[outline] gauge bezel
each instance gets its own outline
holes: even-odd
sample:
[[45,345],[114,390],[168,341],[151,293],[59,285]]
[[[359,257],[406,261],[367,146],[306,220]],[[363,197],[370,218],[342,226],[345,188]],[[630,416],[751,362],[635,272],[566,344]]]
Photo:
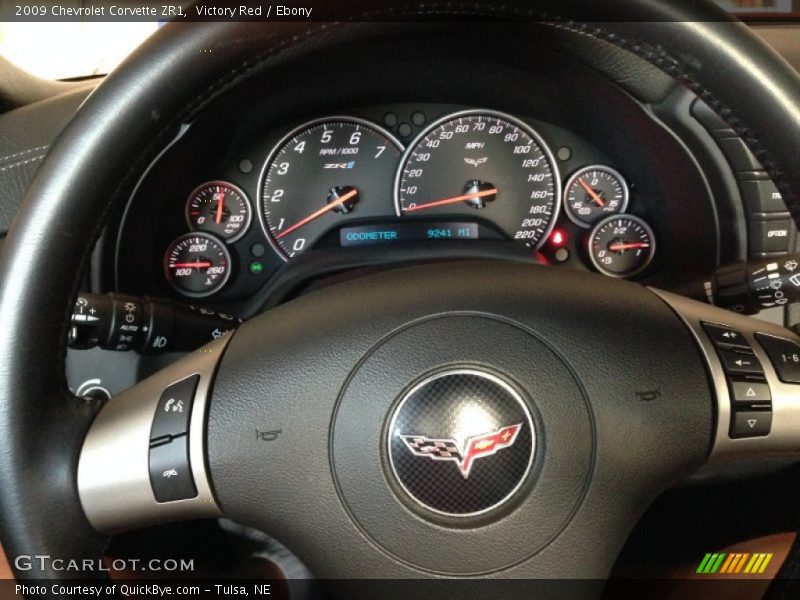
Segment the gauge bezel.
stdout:
[[[199,233],[208,233],[222,239],[225,244],[229,244],[237,241],[245,235],[251,226],[252,220],[253,207],[247,194],[238,186],[226,180],[211,180],[200,185],[195,188],[188,197],[185,206],[185,215],[187,223],[191,231]],[[225,239],[211,232],[196,228],[192,222],[190,215],[190,206],[192,201],[201,190],[214,185],[218,185],[227,187],[232,189],[240,195],[243,199],[247,208],[247,218],[245,223],[238,233],[229,238]]]
[[[500,118],[518,127],[530,136],[541,148],[551,166],[554,187],[553,196],[553,208],[550,221],[539,241],[529,247],[536,251],[544,245],[555,227],[561,208],[562,197],[561,176],[555,156],[542,136],[529,124],[519,118],[504,112],[490,109],[473,108],[458,111],[445,115],[434,121],[413,139],[400,157],[394,179],[393,194],[396,216],[406,218],[400,203],[400,182],[405,164],[413,151],[429,133],[448,121],[467,116],[483,116],[491,118]],[[510,238],[512,243],[521,243]]]
[[[230,278],[233,269],[233,265],[230,252],[225,242],[215,235],[204,231],[192,231],[175,238],[168,246],[164,253],[163,262],[163,267],[165,278],[174,290],[180,295],[191,298],[204,298],[215,294],[221,291],[227,283]],[[201,292],[192,292],[179,287],[174,281],[170,274],[169,267],[169,256],[173,248],[188,238],[197,236],[206,237],[221,247],[227,260],[228,266],[225,273],[218,283],[214,287],[209,290]]]
[[[587,237],[586,250],[593,265],[597,271],[606,276],[614,278],[625,279],[634,277],[644,271],[651,263],[656,253],[657,243],[655,235],[649,224],[640,217],[633,215],[620,213],[611,215],[602,219],[595,224]],[[609,271],[604,266],[599,264],[592,250],[592,244],[595,236],[603,226],[612,221],[619,218],[628,219],[634,221],[641,225],[649,235],[651,240],[650,252],[647,258],[643,264],[635,270],[622,274]]]
[[593,223],[587,223],[574,214],[569,207],[569,203],[567,197],[570,190],[579,177],[588,172],[593,171],[604,171],[617,179],[621,184],[623,191],[623,197],[621,208],[617,211],[608,216],[618,216],[625,213],[628,207],[630,196],[629,187],[626,180],[619,171],[606,165],[596,164],[583,167],[574,172],[566,182],[563,193],[563,203],[564,211],[569,220],[576,225],[585,229],[590,229],[597,223],[599,223],[601,219]]
[[259,173],[257,195],[257,209],[259,221],[263,232],[272,249],[285,263],[291,259],[274,239],[269,229],[266,216],[263,209],[263,193],[265,177],[269,166],[282,147],[295,136],[305,130],[327,122],[345,122],[360,125],[372,129],[385,136],[401,152],[401,158],[404,154],[405,147],[392,133],[382,126],[372,121],[358,117],[343,115],[334,115],[312,119],[302,123],[293,128],[273,145],[265,160]]

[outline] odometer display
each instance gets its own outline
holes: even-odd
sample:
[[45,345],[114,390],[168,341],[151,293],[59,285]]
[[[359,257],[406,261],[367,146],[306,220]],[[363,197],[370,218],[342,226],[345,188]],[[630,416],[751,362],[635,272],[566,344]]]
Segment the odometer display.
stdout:
[[552,155],[540,136],[526,124],[508,115],[491,111],[478,110],[457,113],[438,121],[420,135],[405,153],[396,176],[395,197],[397,214],[408,217],[427,215],[468,216],[488,220],[514,240],[537,247],[546,239],[554,224],[560,201],[560,182]]

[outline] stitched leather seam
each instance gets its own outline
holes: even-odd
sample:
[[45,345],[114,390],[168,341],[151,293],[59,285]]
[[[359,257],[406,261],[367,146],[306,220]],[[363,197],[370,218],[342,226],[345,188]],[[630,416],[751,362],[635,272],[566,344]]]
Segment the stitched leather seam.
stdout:
[[47,154],[42,154],[28,159],[7,165],[0,168],[0,172],[3,172],[9,170],[43,159]]
[[[611,43],[640,57],[663,71],[693,91],[734,130],[750,149],[769,175],[776,183],[781,184],[782,174],[769,157],[769,153],[750,129],[743,125],[730,108],[723,104],[688,71],[683,66],[680,61],[660,49],[630,41],[598,26],[569,22],[557,23],[548,23],[548,25]],[[788,186],[783,190],[788,200]],[[795,207],[794,213],[800,207]]]
[[18,157],[38,151],[44,150],[50,147],[47,145],[43,145],[41,146],[34,147],[26,150],[3,156],[0,156],[0,162],[6,161],[10,159]]

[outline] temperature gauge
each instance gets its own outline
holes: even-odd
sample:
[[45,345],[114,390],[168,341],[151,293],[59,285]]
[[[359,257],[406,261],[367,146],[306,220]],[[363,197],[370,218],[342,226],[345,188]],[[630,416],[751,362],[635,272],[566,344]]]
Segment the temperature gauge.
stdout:
[[644,270],[651,263],[655,250],[655,239],[652,229],[640,218],[628,215],[606,217],[597,224],[588,237],[588,251],[592,262],[598,271],[609,276],[618,278],[634,276]]
[[189,226],[194,230],[213,233],[229,243],[238,239],[248,230],[251,219],[251,209],[247,197],[241,189],[230,183],[222,181],[212,181],[204,184],[195,189],[190,196],[186,208],[186,215]]
[[220,290],[228,280],[231,270],[231,261],[230,256],[224,244],[211,235],[203,233],[189,233],[178,238],[169,246],[164,259],[165,276],[174,288],[185,297],[202,297],[210,295]]
[[576,224],[586,228],[604,217],[624,212],[628,206],[629,194],[627,185],[621,174],[607,166],[595,165],[580,169],[572,175],[566,184],[564,206],[568,218]]

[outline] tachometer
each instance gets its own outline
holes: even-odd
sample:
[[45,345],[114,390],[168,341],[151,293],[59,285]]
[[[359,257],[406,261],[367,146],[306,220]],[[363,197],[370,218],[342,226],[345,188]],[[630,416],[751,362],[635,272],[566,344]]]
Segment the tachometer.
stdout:
[[276,145],[266,162],[261,177],[260,210],[265,231],[282,256],[289,258],[307,249],[328,230],[346,219],[384,217],[392,214],[392,177],[403,147],[390,133],[370,123],[351,117],[332,117],[305,124],[292,131]]
[[553,157],[542,138],[529,126],[516,118],[497,112],[482,110],[470,110],[450,115],[434,123],[415,140],[405,153],[395,178],[395,202],[398,215],[444,215],[483,218],[497,226],[512,239],[537,247],[545,241],[554,224],[560,201],[560,182]]

